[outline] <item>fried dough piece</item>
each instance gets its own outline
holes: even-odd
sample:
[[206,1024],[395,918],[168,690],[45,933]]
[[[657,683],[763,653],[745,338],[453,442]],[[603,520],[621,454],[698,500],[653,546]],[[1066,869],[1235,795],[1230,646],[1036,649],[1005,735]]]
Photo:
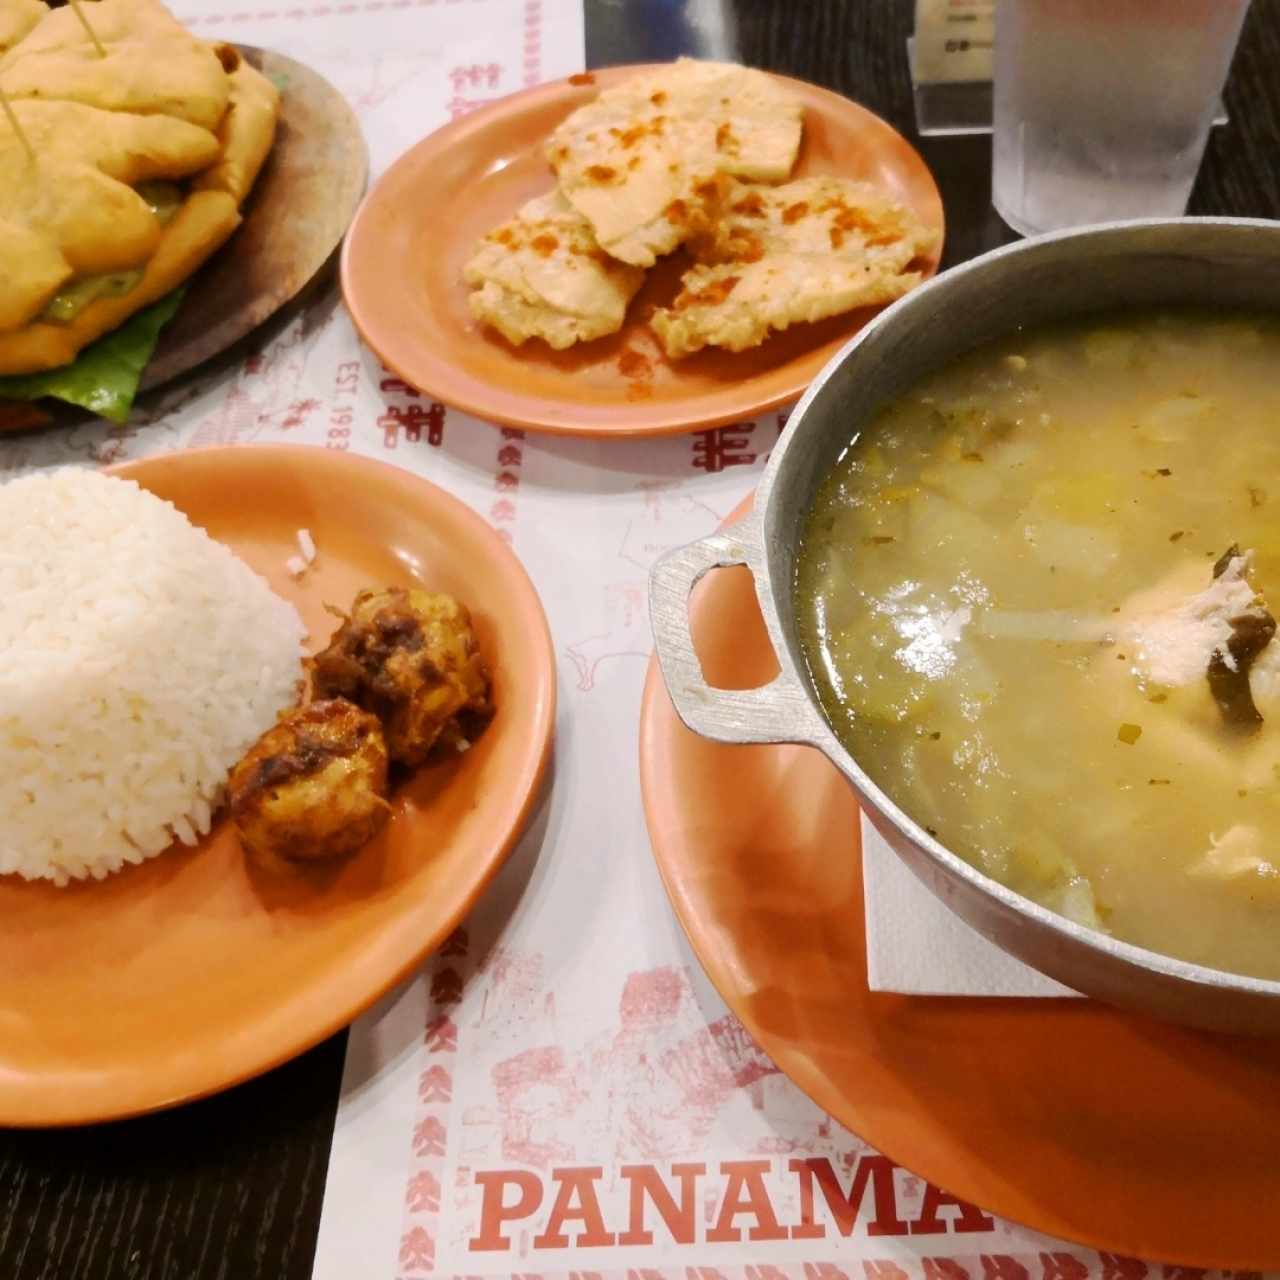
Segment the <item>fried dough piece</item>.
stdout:
[[274,142],[279,109],[279,92],[271,81],[242,59],[233,47],[224,45],[218,48],[219,57],[227,70],[230,87],[230,103],[217,132],[222,149],[221,159],[192,182],[192,190],[222,191],[231,195],[238,204],[242,203],[252,188]]
[[938,237],[913,212],[870,185],[832,177],[813,177],[775,187],[733,182],[714,232],[695,248],[699,263],[683,276],[683,289],[671,308],[657,311],[650,322],[669,357],[682,357],[710,344],[737,352],[761,344],[771,331],[894,300],[921,282],[921,272],[910,267],[936,247]]
[[72,275],[73,270],[56,243],[45,234],[0,215],[0,333],[19,326],[43,306]]
[[464,279],[475,291],[468,296],[472,312],[517,346],[536,336],[558,350],[620,330],[628,303],[643,283],[644,271],[611,258],[599,248],[588,222],[557,192],[527,202],[515,217],[488,234],[464,269]]
[[179,179],[200,171],[216,159],[219,149],[215,136],[188,123],[159,116],[136,116],[98,110],[78,103],[29,101],[14,103],[14,110],[37,156],[34,163],[6,121],[0,121],[0,220],[7,287],[0,301],[0,333],[21,326],[38,313],[58,286],[73,273],[96,274],[139,267],[157,250],[163,229],[144,199],[131,187],[146,179]]
[[25,37],[47,14],[49,10],[42,0],[0,0],[0,54],[2,54]]
[[130,316],[166,295],[196,271],[239,225],[240,215],[233,198],[224,192],[203,191],[192,194],[165,228],[155,254],[147,261],[141,282],[124,296],[97,298],[83,308],[69,324],[34,323],[11,333],[0,333],[0,374],[28,372],[58,367],[71,361],[85,345],[122,324]]
[[[255,181],[274,140],[279,101],[277,90],[229,46],[212,46],[191,36],[158,0],[90,0],[90,19],[108,54],[100,56],[70,9],[44,12],[37,0],[0,0],[0,33],[34,21],[24,38],[0,57],[0,80],[37,155],[34,163],[6,122],[0,119],[0,374],[35,372],[68,363],[87,345],[182,283],[231,235],[240,222],[239,206]],[[126,270],[142,273],[84,303],[68,323],[48,323],[39,316],[60,287]],[[149,180],[179,182],[193,179],[175,216],[158,216],[133,186]]]
[[111,111],[167,116],[215,131],[227,110],[231,92],[228,77],[214,49],[181,26],[158,0],[86,0],[86,12],[108,56],[100,56],[70,6],[50,11],[20,42],[0,59],[0,87],[13,99],[37,98],[72,101]]
[[775,182],[791,173],[802,132],[802,109],[763,72],[730,64],[681,59],[672,66],[638,76],[605,92],[564,120],[548,140],[547,153],[565,196],[590,222],[602,249],[623,261],[644,267],[709,226],[710,210],[718,194],[715,179],[723,174]]

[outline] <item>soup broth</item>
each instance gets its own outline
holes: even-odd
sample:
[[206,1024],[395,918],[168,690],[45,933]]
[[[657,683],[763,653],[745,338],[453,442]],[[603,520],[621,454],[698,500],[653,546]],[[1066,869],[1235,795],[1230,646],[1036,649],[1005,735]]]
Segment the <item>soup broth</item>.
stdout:
[[804,645],[816,688],[836,734],[882,789],[949,848],[1013,889],[1087,925],[1151,949],[1231,971],[1280,979],[1280,647],[1267,606],[1269,584],[1280,598],[1280,321],[1269,315],[1177,312],[1108,316],[1072,326],[1019,333],[969,354],[884,408],[851,443],[819,491],[805,529],[795,589]]

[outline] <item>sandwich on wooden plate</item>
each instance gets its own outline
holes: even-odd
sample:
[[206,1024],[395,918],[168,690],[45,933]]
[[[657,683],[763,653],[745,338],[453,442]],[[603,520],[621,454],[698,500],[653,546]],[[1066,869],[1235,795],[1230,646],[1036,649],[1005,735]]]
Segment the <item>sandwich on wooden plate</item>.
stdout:
[[56,397],[122,423],[163,327],[180,306],[186,281],[230,236],[241,222],[241,209],[273,144],[279,110],[278,90],[230,45],[207,43],[188,33],[158,0],[84,0],[53,10],[39,0],[0,0],[0,278],[0,426],[22,422],[14,403]]

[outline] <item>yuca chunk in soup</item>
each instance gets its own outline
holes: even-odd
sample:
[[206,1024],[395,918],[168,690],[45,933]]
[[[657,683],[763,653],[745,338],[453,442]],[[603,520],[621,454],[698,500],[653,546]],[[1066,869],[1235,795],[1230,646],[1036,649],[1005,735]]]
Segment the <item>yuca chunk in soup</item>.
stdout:
[[1280,645],[1272,612],[1280,609],[1280,317],[1175,311],[1110,315],[1059,328],[1022,332],[969,354],[887,406],[854,438],[818,493],[806,526],[795,588],[808,662],[828,717],[846,747],[891,797],[953,850],[998,880],[1073,919],[1153,950],[1231,971],[1280,979]]

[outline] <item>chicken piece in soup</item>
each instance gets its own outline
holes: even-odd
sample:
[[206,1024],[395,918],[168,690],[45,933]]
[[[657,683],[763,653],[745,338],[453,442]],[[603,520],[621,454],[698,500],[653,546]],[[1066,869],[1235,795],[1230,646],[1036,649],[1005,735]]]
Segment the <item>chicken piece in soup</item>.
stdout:
[[1005,885],[1081,923],[1153,950],[1233,972],[1280,979],[1280,641],[1274,639],[1280,590],[1280,316],[1172,311],[1118,314],[1015,335],[970,353],[883,408],[855,437],[819,490],[805,529],[794,590],[811,675],[835,733],[882,789],[947,846]]

